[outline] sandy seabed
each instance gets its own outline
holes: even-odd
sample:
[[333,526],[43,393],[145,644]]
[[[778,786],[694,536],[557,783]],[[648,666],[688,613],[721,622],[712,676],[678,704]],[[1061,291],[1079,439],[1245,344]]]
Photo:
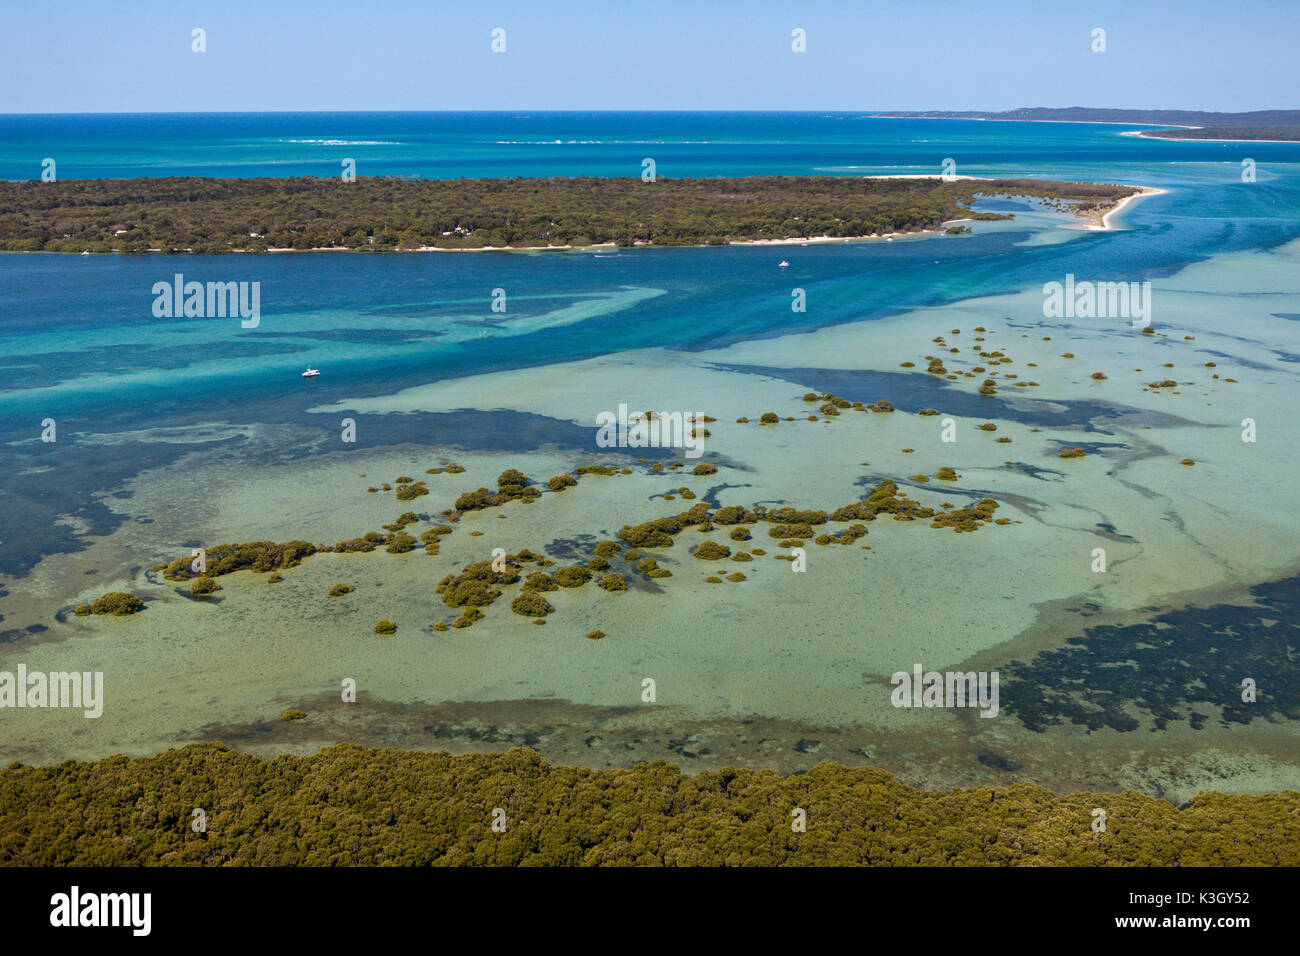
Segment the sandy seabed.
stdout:
[[[1201,789],[1256,791],[1300,787],[1300,737],[1291,721],[1092,730],[1068,723],[1032,732],[1006,709],[986,720],[975,711],[892,707],[888,675],[913,668],[998,670],[1104,623],[1126,625],[1168,608],[1250,603],[1249,585],[1293,575],[1300,566],[1300,484],[1294,480],[1296,368],[1282,313],[1295,312],[1300,242],[1276,250],[1219,256],[1155,283],[1154,336],[1115,319],[1045,320],[1038,289],[693,353],[658,349],[448,381],[317,409],[324,419],[464,410],[521,410],[593,428],[597,413],[627,407],[712,415],[703,461],[719,465],[717,474],[655,473],[632,450],[549,448],[516,453],[471,452],[426,441],[269,466],[259,451],[287,437],[252,433],[246,455],[194,455],[179,466],[140,475],[111,506],[134,519],[78,554],[50,556],[11,590],[6,626],[50,625],[40,637],[5,646],[0,668],[104,670],[107,706],[97,721],[54,709],[7,711],[0,757],[31,762],[144,753],[207,738],[256,752],[304,752],[340,740],[464,751],[528,744],[554,760],[612,767],[664,756],[687,767],[770,766],[789,773],[828,759],[879,766],[916,785],[956,786],[1029,780],[1060,789],[1137,789],[1183,800]],[[546,594],[556,610],[542,627],[509,610],[513,587],[470,629],[432,630],[457,615],[434,590],[438,580],[469,562],[529,547],[570,565],[625,525],[676,514],[696,503],[832,509],[856,501],[887,477],[930,508],[994,498],[1010,524],[963,533],[880,517],[854,546],[807,544],[807,571],[795,574],[761,522],[748,543],[690,529],[653,555],[672,578],[633,577],[624,594],[588,586]],[[408,509],[429,517],[410,528],[417,535],[463,492],[487,485],[510,466],[538,481],[598,462],[632,469],[632,475],[582,476],[577,487],[464,515],[437,554],[317,554],[270,586],[261,573],[226,574],[217,598],[201,601],[146,568],[188,553],[193,542],[299,539],[329,543],[377,529]],[[909,381],[932,387],[926,355],[944,359],[950,392],[971,396],[990,372],[1000,384],[988,417],[946,411],[919,417]],[[858,374],[897,373],[882,393],[845,396],[896,403],[893,414],[846,409],[830,421],[801,396]],[[150,607],[127,619],[73,617],[73,606],[113,589],[136,591]],[[747,563],[698,561],[689,551],[704,538],[768,553]],[[365,490],[405,474],[427,480],[431,494],[408,503]],[[464,474],[425,474],[445,459],[464,465]],[[1082,408],[1067,426],[1030,423]],[[339,700],[344,679],[357,681],[357,703]],[[991,366],[977,350],[1004,352],[1013,362]],[[707,584],[704,577],[737,571],[747,580]],[[399,624],[391,638],[372,632],[381,617]],[[325,596],[335,582],[356,588],[342,599]],[[1243,419],[1255,421],[1257,441],[1242,442]],[[956,468],[958,482],[933,480],[941,466]],[[290,706],[308,711],[303,721],[277,719]],[[1060,459],[1066,447],[1088,447],[1086,458]],[[783,417],[774,427],[756,424],[766,410]],[[642,700],[645,679],[655,681],[655,703]],[[1096,548],[1105,548],[1107,571],[1095,572]],[[946,417],[957,441],[942,441]]]

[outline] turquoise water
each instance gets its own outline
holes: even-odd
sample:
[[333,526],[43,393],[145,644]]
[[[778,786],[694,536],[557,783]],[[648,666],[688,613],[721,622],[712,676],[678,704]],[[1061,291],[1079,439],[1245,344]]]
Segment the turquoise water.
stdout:
[[639,176],[643,158],[654,157],[660,176],[734,176],[768,174],[938,172],[945,157],[955,159],[959,174],[1023,173],[1048,176],[1073,168],[1102,169],[1189,162],[1294,161],[1295,145],[1168,142],[1119,135],[1135,128],[1117,125],[1013,123],[958,120],[878,119],[862,113],[493,113],[316,112],[301,113],[0,115],[0,179],[40,179],[42,159],[54,158],[61,179],[151,176],[335,176],[344,158],[354,158],[361,176],[406,175],[430,178],[570,175]]
[[[93,532],[113,525],[94,497],[144,468],[174,461],[188,445],[119,443],[111,458],[71,437],[213,421],[306,424],[308,407],[340,399],[391,392],[410,385],[652,346],[691,351],[1040,285],[1071,272],[1098,280],[1138,281],[1172,274],[1189,263],[1227,252],[1275,247],[1300,235],[1300,145],[1158,142],[1125,135],[1119,126],[874,119],[852,114],[319,114],[0,117],[0,177],[34,178],[42,156],[56,157],[60,178],[153,175],[332,175],[341,155],[357,158],[359,175],[639,175],[643,156],[655,156],[661,175],[932,173],[950,156],[961,174],[1042,176],[1158,185],[1170,192],[1143,200],[1124,213],[1125,231],[1081,234],[1065,243],[1029,243],[1036,216],[991,225],[960,239],[771,248],[657,249],[587,252],[362,255],[340,253],[217,257],[0,255],[0,440],[18,463],[0,478],[9,527],[0,544],[0,572],[20,573],[49,551],[78,548],[78,536],[51,521],[71,501]],[[181,272],[187,280],[259,282],[263,315],[256,330],[229,319],[162,319],[152,316],[153,285]],[[412,419],[369,430],[364,440],[374,445],[429,437]],[[486,441],[482,431],[441,423],[440,441]],[[55,418],[67,439],[51,445],[32,441],[45,418]],[[793,284],[807,289],[808,310],[799,315],[788,308]],[[1248,156],[1258,163],[1258,181],[1242,183],[1239,163]],[[490,311],[492,289],[508,290],[507,313]],[[309,362],[327,373],[306,384],[297,373]]]
[[[996,201],[1015,220],[975,223],[973,235],[838,244],[529,252],[163,256],[0,254],[0,647],[34,667],[107,670],[114,704],[92,730],[28,713],[2,743],[27,762],[154,751],[193,738],[284,748],[283,710],[304,705],[314,740],[459,749],[525,743],[562,762],[620,765],[652,758],[801,770],[825,759],[871,763],[930,787],[1028,780],[1064,789],[1138,789],[1186,799],[1199,788],[1268,791],[1296,786],[1295,483],[1288,480],[1297,353],[1300,146],[1139,140],[1118,126],[881,120],[846,114],[232,114],[196,117],[0,117],[0,176],[31,179],[51,156],[61,176],[333,174],[350,155],[362,176],[637,175],[649,155],[662,175],[937,173],[946,157],[964,174],[1120,181],[1165,189],[1128,207],[1106,233],[1020,202]],[[856,489],[944,464],[967,476],[942,495],[997,498],[1013,524],[960,536],[887,521],[872,526],[871,550],[810,548],[811,574],[785,574],[772,558],[746,565],[748,583],[704,584],[684,548],[662,554],[675,570],[667,586],[632,579],[626,594],[568,593],[546,629],[498,607],[470,632],[431,630],[445,612],[433,583],[498,541],[577,561],[623,522],[657,514],[670,482],[693,480],[706,503],[840,504]],[[541,476],[604,460],[586,410],[662,395],[718,414],[709,453],[723,469],[714,479],[640,475],[592,481],[534,507],[468,515],[439,558],[335,555],[306,562],[272,590],[257,575],[228,575],[217,599],[200,603],[143,570],[211,540],[337,540],[392,519],[395,501],[365,487],[450,457],[468,465],[421,500],[430,516],[507,465]],[[916,661],[1003,670],[1005,721],[917,723],[888,706],[885,676]],[[933,333],[983,324],[1043,386],[979,395],[973,385],[896,367],[929,351]],[[1043,319],[1040,286],[1065,278],[1154,283],[1153,338],[1120,325]],[[153,286],[185,280],[259,283],[261,319],[155,317]],[[811,388],[866,402],[888,397],[901,413],[759,429],[730,423],[770,407],[792,411]],[[120,587],[147,595],[149,612],[124,621],[72,618],[75,603]],[[940,450],[921,407],[997,425],[998,434]],[[373,706],[331,722],[340,674],[358,675]],[[642,673],[655,675],[672,716],[633,720]],[[1150,374],[1193,378],[1197,386],[1152,394]],[[1260,680],[1260,703],[1237,703],[1242,674]],[[345,605],[323,596],[343,579],[361,585]],[[1118,573],[1099,577],[1088,563],[1100,544]],[[1244,416],[1260,422],[1257,446],[1236,439]],[[1063,466],[1056,445],[1068,441],[1090,457]],[[380,617],[400,622],[396,640],[373,636]],[[339,443],[342,417],[357,419],[356,444]],[[791,312],[791,287],[805,289],[807,311]],[[1242,159],[1256,160],[1257,182],[1241,181]],[[492,312],[493,289],[506,290],[506,312]],[[57,422],[58,441],[41,441],[45,421]]]

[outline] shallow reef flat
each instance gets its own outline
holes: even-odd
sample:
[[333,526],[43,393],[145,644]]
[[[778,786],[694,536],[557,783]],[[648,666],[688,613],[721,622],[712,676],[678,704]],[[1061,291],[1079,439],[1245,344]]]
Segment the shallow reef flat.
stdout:
[[[55,711],[11,711],[3,757],[31,762],[153,752],[187,740],[218,740],[257,752],[300,752],[341,739],[471,751],[509,740],[562,761],[613,767],[662,756],[698,768],[735,764],[801,770],[822,759],[867,762],[929,787],[1028,779],[1063,789],[1103,785],[1185,797],[1202,788],[1255,791],[1300,784],[1294,714],[1248,721],[1208,701],[1171,717],[1105,667],[1150,642],[1141,630],[1156,615],[1183,608],[1228,608],[1208,634],[1241,633],[1230,614],[1275,615],[1250,587],[1300,571],[1300,486],[1290,476],[1298,361],[1288,344],[1300,243],[1269,252],[1220,256],[1153,283],[1156,306],[1150,333],[1113,319],[1046,320],[1036,290],[697,352],[658,349],[447,381],[317,408],[322,421],[478,410],[491,416],[527,413],[591,430],[590,445],[551,444],[515,452],[471,451],[431,434],[389,448],[334,452],[276,464],[271,433],[240,451],[204,452],[140,476],[106,503],[132,519],[79,554],[48,556],[28,578],[10,583],[6,627],[44,626],[21,643],[29,670],[104,670],[109,703],[97,722]],[[920,663],[928,669],[991,669],[1003,672],[1002,713],[893,708],[888,675]],[[215,542],[298,541],[325,546],[289,568],[219,574],[220,590],[202,598],[156,569]],[[703,453],[595,446],[595,416],[619,407],[707,414]],[[938,516],[997,503],[963,531],[884,513],[863,521],[719,517],[722,508],[835,512],[893,482],[899,496]],[[465,628],[440,583],[495,555],[525,557],[472,620]],[[510,610],[529,576],[578,564],[622,577],[625,588],[538,586],[540,616]],[[1080,661],[1092,684],[1075,701],[1044,693],[1070,673],[1052,655],[1083,635],[1105,654]],[[1280,670],[1295,628],[1252,631],[1247,655],[1263,677]],[[75,606],[119,589],[140,595],[147,610],[125,617],[75,615]],[[667,543],[625,534],[626,527],[682,515],[703,505],[713,520],[673,528]],[[1195,682],[1191,671],[1158,672],[1175,696]],[[380,542],[364,554],[337,547],[370,531]],[[358,704],[338,701],[343,679],[357,680]],[[409,528],[412,549],[391,554],[386,545]],[[1242,442],[1245,418],[1255,420],[1257,441]],[[657,685],[653,705],[641,698],[646,677]],[[516,468],[535,493],[504,480]],[[805,572],[782,559],[803,548]],[[446,524],[434,547],[420,535]],[[617,543],[598,568],[601,542]],[[1195,658],[1172,644],[1166,657]]]

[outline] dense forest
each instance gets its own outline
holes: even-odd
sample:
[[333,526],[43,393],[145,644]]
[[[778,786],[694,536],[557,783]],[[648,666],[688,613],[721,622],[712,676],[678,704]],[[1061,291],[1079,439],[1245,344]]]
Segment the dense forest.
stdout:
[[[933,792],[908,788],[884,771],[822,763],[807,773],[783,778],[769,771],[723,769],[690,776],[662,760],[622,771],[552,766],[530,749],[465,756],[341,745],[307,756],[255,757],[205,743],[134,760],[120,756],[39,768],[15,764],[0,773],[0,864],[11,865],[997,865],[1300,865],[1300,792],[1290,791],[1257,796],[1204,793],[1183,808],[1138,793],[1058,795],[1034,785]],[[1105,811],[1105,829],[1093,832],[1098,809]],[[796,833],[797,810],[806,818],[806,830]],[[191,825],[202,809],[203,833]]]
[[398,178],[321,179],[309,178],[212,179],[183,177],[49,182],[0,182],[0,250],[74,252],[256,252],[332,248],[377,251],[446,248],[585,246],[603,243],[673,245],[828,236],[853,237],[933,229],[954,218],[1000,219],[1008,216],[973,212],[966,206],[978,195],[1035,196],[1088,209],[1115,202],[1137,191],[1134,187],[1032,180],[877,179],[856,177],[769,177],[660,180],[581,178],[410,180]]

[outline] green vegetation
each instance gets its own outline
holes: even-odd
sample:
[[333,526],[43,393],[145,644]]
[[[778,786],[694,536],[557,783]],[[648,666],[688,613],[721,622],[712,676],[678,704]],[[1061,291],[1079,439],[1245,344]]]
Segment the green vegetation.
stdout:
[[369,532],[359,538],[349,539],[336,543],[333,547],[334,551],[340,553],[367,553],[375,550],[378,544],[384,543],[386,537],[376,532]]
[[205,549],[207,569],[204,573],[191,570],[193,556],[183,556],[171,562],[163,571],[164,578],[171,580],[186,580],[205,574],[215,577],[243,569],[261,572],[280,570],[297,566],[303,558],[316,553],[317,547],[308,542],[299,540],[283,544],[267,541],[215,545]]
[[636,562],[635,569],[638,573],[650,578],[657,578],[672,577],[672,571],[659,567],[657,560],[654,558],[647,557]]
[[0,251],[224,253],[323,248],[386,251],[422,248],[544,247],[603,243],[673,245],[827,236],[846,237],[935,229],[949,219],[1005,219],[1006,215],[974,212],[966,205],[980,195],[1027,196],[1089,204],[1112,202],[1136,191],[1133,187],[1034,180],[958,181],[848,177],[767,177],[640,180],[629,178],[466,179],[409,181],[395,178],[362,178],[348,184],[332,177],[221,179],[198,177],[0,182]]
[[[661,760],[626,770],[553,766],[528,749],[464,756],[340,745],[305,756],[255,757],[205,743],[132,760],[120,755],[94,762],[68,761],[49,767],[12,766],[0,773],[0,864],[28,866],[559,865],[928,865],[1227,866],[1300,864],[1300,793],[1289,791],[1260,795],[1199,794],[1184,808],[1138,793],[1057,795],[1039,786],[977,787],[947,793],[912,789],[884,771],[823,763],[798,776],[732,768],[689,775]],[[207,807],[207,832],[195,835],[179,816],[195,804]],[[502,806],[510,826],[494,834],[490,810]],[[1091,832],[1092,809],[1107,810],[1107,831]],[[791,810],[807,811],[807,832],[792,832]]]
[[515,469],[507,469],[498,477],[498,489],[496,494],[492,494],[488,489],[481,487],[474,491],[461,494],[455,502],[455,509],[462,512],[483,509],[503,505],[512,500],[521,500],[528,501],[540,497],[541,493],[537,487],[533,486],[527,477]]
[[396,632],[397,628],[396,624],[385,619],[375,623],[374,630],[376,634],[391,634]]
[[194,578],[190,584],[190,592],[192,596],[199,597],[210,595],[221,589],[221,585],[208,575],[204,574]]
[[726,545],[707,540],[700,543],[693,553],[698,560],[716,561],[731,555],[730,548]]
[[[598,541],[588,562],[555,569],[555,560],[527,549],[506,556],[498,571],[490,560],[473,562],[442,578],[435,589],[445,605],[462,611],[456,620],[434,622],[434,630],[468,627],[484,617],[482,609],[502,598],[506,586],[523,584],[508,600],[513,610],[540,623],[554,610],[540,593],[583,586],[594,578],[603,590],[626,591],[630,569],[643,579],[661,579],[675,576],[646,551],[673,547],[680,532],[691,528],[705,535],[724,527],[732,544],[752,540],[754,524],[768,522],[767,534],[785,548],[801,547],[810,539],[821,545],[850,545],[868,533],[865,523],[885,514],[899,521],[928,520],[932,528],[974,532],[986,523],[1009,524],[1011,519],[993,519],[997,503],[987,498],[969,507],[940,513],[907,497],[894,481],[884,480],[865,497],[830,512],[819,509],[730,505],[712,510],[707,502],[697,502],[686,511],[622,527],[614,540]],[[275,568],[292,568],[314,553],[372,553],[382,544],[390,553],[407,553],[419,545],[406,528],[428,519],[408,510],[378,531],[328,546],[296,541],[281,544],[269,541],[221,545],[206,549],[207,572],[194,572],[192,554],[152,567],[169,580],[189,582],[192,595],[203,596],[220,589],[215,576],[240,570],[269,571],[268,583],[284,580]],[[499,474],[496,494],[482,488],[461,495],[456,504],[462,510],[475,510],[517,500],[532,504],[542,495],[525,474],[511,467]],[[762,548],[733,552],[730,544],[704,539],[692,551],[697,560],[747,562],[766,553]],[[131,613],[145,605],[132,595],[107,595],[94,605],[82,605],[76,613]],[[419,534],[428,554],[437,555],[442,537],[452,532],[460,516],[450,509],[442,513],[454,523],[431,526]],[[808,393],[804,398],[837,409],[893,411],[886,400],[868,406],[827,394]],[[580,474],[618,474],[611,465],[576,468]],[[939,468],[935,478],[953,482],[961,477],[949,466]],[[352,586],[337,583],[328,592],[331,599],[351,592]],[[381,620],[376,633],[393,633],[397,625]],[[675,489],[683,499],[696,497],[687,487]],[[620,573],[612,568],[613,558],[626,563]],[[829,522],[849,524],[847,528],[821,528]],[[931,477],[918,473],[912,480],[929,483]],[[743,581],[746,577],[737,571],[726,580]],[[670,463],[668,470],[684,469],[685,462]],[[418,484],[405,475],[397,482]],[[535,571],[522,568],[534,562]]]
[[385,550],[390,553],[405,553],[414,549],[416,542],[415,538],[403,531],[399,531],[390,535]]
[[444,603],[449,607],[486,606],[496,600],[502,593],[495,585],[513,583],[519,579],[511,568],[500,574],[492,569],[492,561],[480,561],[466,565],[460,574],[445,576],[436,587],[436,593],[441,594]]
[[554,581],[562,587],[571,588],[581,586],[591,580],[592,574],[588,568],[578,565],[574,565],[557,570],[553,576]]
[[400,478],[399,483],[395,493],[396,500],[411,500],[417,497],[423,496],[429,493],[425,481],[417,481],[412,483],[408,478],[404,484]]
[[97,615],[110,614],[117,616],[129,615],[145,609],[145,602],[134,594],[122,592],[108,592],[100,597],[90,604],[90,612]]
[[536,571],[526,575],[523,586],[526,589],[537,591],[556,591],[558,588],[552,577],[544,572]]
[[551,613],[555,609],[537,590],[526,588],[512,601],[511,608],[514,613],[532,618],[541,617]]
[[452,626],[456,628],[462,628],[470,626],[475,622],[481,619],[485,616],[481,610],[475,606],[467,606],[463,610],[460,616],[452,622]]
[[441,536],[452,533],[453,529],[448,525],[439,525],[431,528],[421,533],[420,539],[425,545],[426,554],[437,555],[440,550]]

